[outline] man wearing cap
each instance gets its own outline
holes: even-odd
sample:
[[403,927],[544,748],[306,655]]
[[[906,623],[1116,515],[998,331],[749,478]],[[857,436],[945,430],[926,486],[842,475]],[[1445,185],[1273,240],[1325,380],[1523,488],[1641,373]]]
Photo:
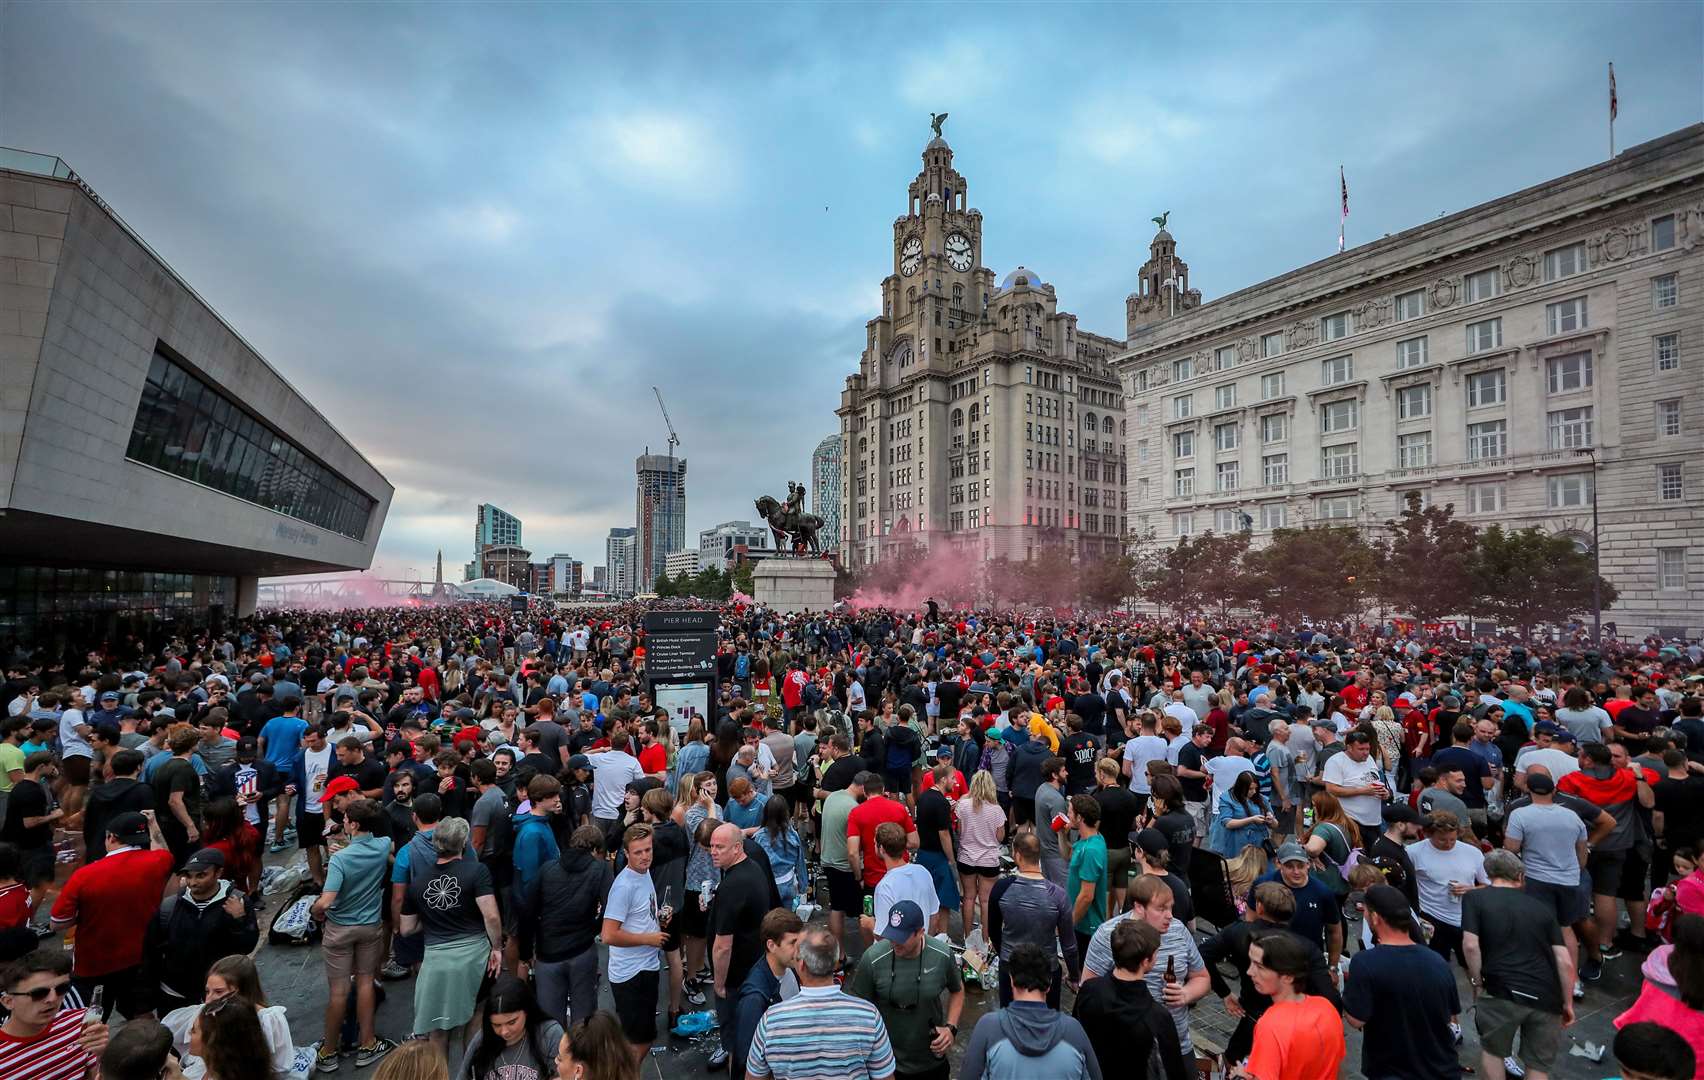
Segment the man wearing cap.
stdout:
[[151,813],[126,812],[109,819],[103,839],[106,856],[74,871],[52,907],[54,929],[77,928],[73,980],[85,1001],[96,986],[105,986],[105,1007],[108,1014],[115,1005],[128,1017],[147,1015],[153,1008],[153,990],[141,982],[144,930],[156,911],[175,862]]
[[1454,1047],[1459,1037],[1452,1019],[1461,1012],[1456,980],[1446,961],[1417,941],[1418,929],[1408,902],[1396,888],[1377,884],[1366,892],[1364,907],[1377,947],[1360,951],[1350,962],[1343,994],[1345,1016],[1351,1026],[1363,1031],[1361,1073],[1368,1077],[1406,1077],[1451,1078],[1461,1076]]
[[1549,721],[1542,721],[1535,725],[1534,732],[1535,745],[1520,749],[1514,765],[1516,786],[1524,791],[1528,770],[1534,766],[1541,766],[1555,782],[1580,768],[1579,761],[1574,751],[1575,741],[1571,731]]
[[1259,878],[1256,882],[1278,881],[1291,890],[1295,903],[1290,928],[1305,939],[1324,950],[1334,979],[1342,952],[1344,935],[1340,903],[1329,887],[1309,874],[1311,860],[1306,848],[1302,844],[1291,841],[1279,846],[1275,855],[1276,869]]
[[964,999],[962,975],[947,944],[926,934],[925,912],[912,900],[899,900],[889,910],[876,942],[860,959],[848,992],[875,1004],[887,1028],[897,1063],[896,1077],[911,1080],[947,1080],[949,1069],[947,1055],[956,1037]]
[[1413,864],[1405,848],[1420,838],[1422,819],[1420,814],[1404,800],[1384,805],[1382,812],[1384,830],[1367,848],[1367,859],[1383,874],[1384,882],[1402,892],[1412,908],[1419,908],[1419,897]]
[[155,993],[161,1014],[200,1000],[208,971],[217,960],[230,955],[247,955],[258,943],[258,928],[252,901],[223,876],[225,857],[215,848],[201,848],[190,857],[180,872],[185,887],[174,897],[166,898],[146,927],[142,956],[146,989]]

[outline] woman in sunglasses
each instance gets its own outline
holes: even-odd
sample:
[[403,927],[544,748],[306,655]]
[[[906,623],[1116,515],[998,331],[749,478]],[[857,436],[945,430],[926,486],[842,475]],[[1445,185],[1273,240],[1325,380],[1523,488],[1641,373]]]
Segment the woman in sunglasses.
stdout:
[[99,1075],[98,1059],[108,1040],[107,1027],[78,1007],[65,1008],[71,986],[69,954],[46,947],[0,968],[0,1003],[9,1013],[0,1028],[0,1076],[10,1080],[41,1080],[82,1077],[93,1080]]

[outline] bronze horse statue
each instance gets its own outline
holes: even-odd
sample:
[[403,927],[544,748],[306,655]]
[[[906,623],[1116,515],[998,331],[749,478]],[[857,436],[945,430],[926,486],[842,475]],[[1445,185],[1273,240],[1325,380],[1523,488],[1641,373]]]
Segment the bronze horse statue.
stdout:
[[824,523],[820,516],[801,512],[794,521],[784,505],[772,496],[765,495],[755,500],[756,510],[767,523],[774,536],[778,549],[795,554],[821,555],[816,535]]

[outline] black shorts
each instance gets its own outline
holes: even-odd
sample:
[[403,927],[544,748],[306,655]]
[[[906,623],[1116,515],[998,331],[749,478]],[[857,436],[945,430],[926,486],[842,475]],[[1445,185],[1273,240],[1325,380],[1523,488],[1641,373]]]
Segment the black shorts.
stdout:
[[1613,897],[1618,895],[1624,867],[1629,853],[1627,850],[1603,851],[1599,850],[1588,853],[1586,869],[1590,876],[1594,895]]
[[849,870],[842,870],[824,865],[829,891],[829,908],[850,917],[857,917],[862,914],[862,890],[858,881]]
[[44,848],[20,850],[20,883],[30,887],[52,884],[56,873],[56,856],[53,848],[49,846]]
[[781,793],[787,800],[790,809],[796,811],[802,806],[809,806],[815,789],[808,783],[797,783],[785,789]]
[[647,1044],[655,1041],[657,1034],[657,1012],[659,997],[659,970],[641,972],[625,982],[611,982],[610,987],[617,1015],[623,1032],[631,1043]]
[[298,845],[304,850],[313,847],[324,847],[325,814],[321,813],[302,812],[298,814]]
[[115,1010],[127,1019],[155,1009],[155,996],[148,992],[141,968],[137,966],[119,971],[90,977],[73,977],[73,984],[83,1001],[88,1002],[97,986],[103,988],[103,1019],[110,1018]]
[[901,799],[911,794],[912,788],[912,771],[908,769],[903,771],[884,771],[884,777],[886,792]]
[[1584,889],[1579,885],[1570,886],[1540,881],[1528,876],[1523,882],[1523,892],[1540,901],[1552,913],[1561,927],[1568,927],[1587,917],[1592,912],[1589,888]]
[[1014,822],[1016,826],[1031,825],[1035,824],[1035,802],[1034,798],[1013,797],[1013,803],[1012,810]]
[[688,890],[671,921],[671,935],[702,939],[706,936],[707,926],[707,913],[699,908],[699,893],[695,890]]
[[957,861],[956,866],[960,875],[965,878],[980,877],[995,879],[999,876],[999,866],[988,867],[968,865]]
[[1636,849],[1628,850],[1622,869],[1619,887],[1614,895],[1625,902],[1649,902],[1650,892],[1646,886],[1650,860]]

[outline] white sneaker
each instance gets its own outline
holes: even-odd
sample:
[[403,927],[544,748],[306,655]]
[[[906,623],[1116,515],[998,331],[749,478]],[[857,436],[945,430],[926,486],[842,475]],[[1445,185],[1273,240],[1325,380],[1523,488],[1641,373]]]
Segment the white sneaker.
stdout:
[[1580,1000],[1584,998],[1585,994],[1585,988],[1580,980],[1576,979],[1574,984],[1572,993],[1575,1000]]
[[1503,1063],[1506,1074],[1517,1079],[1525,1075],[1525,1071],[1519,1060],[1512,1056],[1507,1056],[1503,1059]]
[[1459,1046],[1463,1040],[1463,1032],[1460,1024],[1452,1022],[1449,1026],[1455,1044]]

